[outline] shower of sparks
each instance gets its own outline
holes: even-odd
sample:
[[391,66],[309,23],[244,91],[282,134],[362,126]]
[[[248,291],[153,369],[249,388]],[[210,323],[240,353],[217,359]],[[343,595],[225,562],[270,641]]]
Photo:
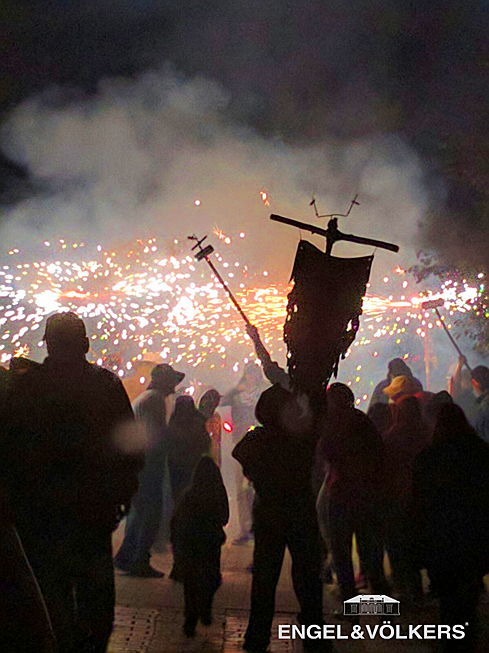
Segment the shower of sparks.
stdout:
[[[10,264],[0,265],[0,363],[6,364],[12,356],[40,356],[42,326],[46,316],[55,311],[74,311],[86,321],[91,340],[91,359],[110,368],[121,377],[134,375],[143,360],[182,362],[192,367],[223,368],[237,372],[248,359],[254,357],[251,341],[246,336],[241,319],[216,280],[210,276],[206,266],[199,266],[190,254],[186,240],[159,241],[151,237],[114,249],[61,240],[42,243],[45,257],[30,260],[17,248],[9,251]],[[389,289],[396,285],[396,296],[370,293],[365,298],[362,326],[353,347],[375,346],[375,342],[388,337],[400,345],[406,334],[423,337],[440,325],[432,311],[421,309],[422,301],[443,298],[448,327],[451,314],[471,311],[474,302],[483,288],[483,278],[479,288],[448,280],[438,289],[422,294],[410,287],[404,271],[399,268],[393,271],[393,278],[384,277],[382,283]],[[215,261],[252,323],[256,325],[273,355],[284,361],[285,353],[282,337],[289,286],[267,282],[268,271],[264,270],[251,271],[245,264],[233,259],[231,247],[227,255],[215,253]],[[232,244],[234,239],[217,228],[213,231],[226,247]],[[361,376],[360,365],[350,383],[359,383]],[[235,235],[237,242],[246,235],[242,232]],[[365,401],[369,394],[364,394],[359,401]]]

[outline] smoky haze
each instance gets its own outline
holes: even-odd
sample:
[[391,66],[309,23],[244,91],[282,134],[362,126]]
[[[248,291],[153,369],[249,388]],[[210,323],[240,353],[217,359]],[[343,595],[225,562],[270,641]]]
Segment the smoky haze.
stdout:
[[[203,77],[186,78],[168,66],[128,79],[108,79],[100,82],[97,93],[79,100],[61,88],[51,89],[20,104],[5,121],[1,134],[2,149],[10,159],[24,168],[40,190],[5,210],[2,234],[7,246],[31,245],[57,236],[115,243],[123,239],[155,235],[181,237],[193,232],[208,233],[215,225],[226,232],[245,231],[247,236],[243,258],[249,263],[277,271],[281,278],[289,273],[293,249],[299,235],[296,230],[268,221],[270,211],[324,225],[325,220],[316,220],[308,204],[314,193],[321,212],[344,211],[355,193],[359,193],[361,206],[341,222],[344,230],[395,241],[403,247],[402,261],[413,262],[417,223],[427,208],[423,166],[416,154],[395,134],[360,137],[348,143],[328,136],[311,144],[295,144],[264,135],[231,119],[230,95],[221,85]],[[366,248],[338,245],[338,252],[370,253]],[[265,206],[260,196],[260,191],[268,192],[271,206]],[[399,262],[392,254],[382,254],[386,261]]]
[[[307,203],[314,192],[324,212],[341,211],[358,191],[362,205],[341,227],[345,230],[398,241],[409,264],[417,247],[436,247],[449,262],[459,259],[461,237],[470,245],[470,258],[482,265],[488,260],[487,216],[481,214],[481,201],[487,194],[484,136],[487,112],[487,69],[484,65],[488,16],[485,2],[447,0],[407,3],[397,0],[267,2],[146,0],[89,0],[82,4],[63,1],[18,5],[6,0],[4,17],[7,30],[4,84],[0,99],[10,110],[0,141],[6,156],[23,167],[34,189],[3,211],[3,234],[9,244],[65,232],[96,238],[150,232],[185,234],[189,229],[208,231],[211,224],[226,229],[241,227],[251,235],[249,254],[260,259],[274,250],[272,262],[282,270],[298,234],[267,222],[268,211],[259,200],[258,191],[264,187],[272,196],[271,210],[298,218],[309,218]],[[195,196],[203,196],[198,214],[191,206]]]

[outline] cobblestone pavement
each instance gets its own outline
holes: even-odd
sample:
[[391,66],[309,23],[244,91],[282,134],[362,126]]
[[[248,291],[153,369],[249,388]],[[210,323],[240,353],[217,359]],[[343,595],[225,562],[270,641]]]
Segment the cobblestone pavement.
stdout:
[[[183,617],[183,595],[182,586],[167,579],[172,565],[170,553],[157,554],[152,559],[153,565],[166,573],[164,579],[138,579],[118,574],[116,579],[117,593],[117,607],[116,624],[109,653],[231,653],[241,650],[242,640],[247,621],[251,575],[246,568],[251,563],[252,545],[238,546],[226,544],[222,554],[223,584],[216,596],[214,610],[214,623],[209,627],[198,626],[196,639],[186,639],[181,632]],[[270,649],[274,653],[298,653],[303,650],[299,642],[276,639],[276,628],[279,623],[288,624],[294,623],[297,606],[290,581],[290,562],[287,558],[277,591],[276,614],[274,625],[275,634]],[[388,641],[377,638],[373,641],[342,640],[334,643],[336,653],[368,653],[373,652],[388,653],[406,650],[410,653],[425,653],[438,650],[436,642]],[[400,624],[436,623],[436,603],[432,601],[411,612],[401,605],[401,617],[396,618]],[[332,616],[332,611],[341,607],[336,590],[328,585],[325,589],[325,618],[327,623],[341,624],[344,634],[352,627]],[[489,604],[485,596],[480,607],[483,624],[483,637],[479,648],[480,653],[489,651]],[[379,623],[374,617],[362,619],[362,625]]]

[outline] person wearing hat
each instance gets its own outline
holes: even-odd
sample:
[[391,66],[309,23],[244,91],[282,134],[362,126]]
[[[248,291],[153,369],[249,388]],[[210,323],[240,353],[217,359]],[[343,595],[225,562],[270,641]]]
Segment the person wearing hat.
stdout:
[[414,377],[410,368],[402,358],[394,358],[388,364],[387,377],[378,383],[373,392],[369,406],[373,406],[376,403],[388,403],[388,396],[385,392],[385,390],[392,382],[395,377],[400,376],[408,377],[413,380],[417,387],[416,392],[420,392],[423,390],[421,382],[416,378]]
[[404,396],[413,395],[421,391],[421,389],[418,381],[412,377],[407,375],[401,375],[393,378],[390,384],[383,389],[383,393],[388,397],[389,401],[394,402]]
[[164,574],[150,565],[151,548],[157,537],[163,512],[163,484],[168,452],[167,433],[168,422],[173,411],[176,388],[184,378],[184,374],[177,371],[169,364],[159,364],[154,367],[151,373],[151,381],[146,390],[133,402],[133,409],[137,420],[144,426],[147,440],[144,466],[139,475],[139,489],[133,499],[126,523],[124,540],[114,559],[115,567],[133,576],[148,578],[162,578]]
[[44,337],[48,355],[42,364],[30,365],[13,376],[7,392],[6,407],[2,417],[2,456],[0,462],[0,480],[6,488],[15,525],[27,557],[37,579],[48,610],[59,651],[70,652],[85,650],[105,651],[113,626],[115,596],[111,536],[137,487],[137,475],[142,462],[140,452],[121,445],[122,438],[133,437],[133,415],[129,401],[119,378],[111,372],[85,360],[90,346],[83,321],[73,311],[53,314],[47,319]]
[[475,428],[479,436],[485,441],[489,443],[489,368],[485,366],[481,365],[476,367],[472,370],[472,385],[476,400],[478,409],[475,421]]

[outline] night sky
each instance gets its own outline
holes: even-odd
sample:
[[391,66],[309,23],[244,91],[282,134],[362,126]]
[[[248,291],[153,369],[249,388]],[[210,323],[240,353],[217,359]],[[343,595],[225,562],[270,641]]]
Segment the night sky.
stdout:
[[[301,2],[212,0],[205,1],[107,0],[32,2],[4,1],[0,9],[1,58],[0,105],[4,117],[23,100],[57,85],[64,87],[63,102],[69,92],[74,99],[97,94],[100,80],[122,77],[130,78],[169,62],[185,77],[201,76],[219,82],[229,95],[228,119],[269,138],[276,138],[291,144],[309,144],[326,136],[348,144],[369,135],[397,134],[415,151],[423,162],[431,204],[421,222],[420,231],[427,246],[434,244],[449,261],[458,262],[461,236],[476,263],[486,265],[489,248],[488,183],[488,20],[487,1],[436,0],[409,3],[404,0],[305,0]],[[3,157],[0,172],[4,204],[37,191],[27,171]],[[445,236],[441,244],[439,236],[441,228]]]

